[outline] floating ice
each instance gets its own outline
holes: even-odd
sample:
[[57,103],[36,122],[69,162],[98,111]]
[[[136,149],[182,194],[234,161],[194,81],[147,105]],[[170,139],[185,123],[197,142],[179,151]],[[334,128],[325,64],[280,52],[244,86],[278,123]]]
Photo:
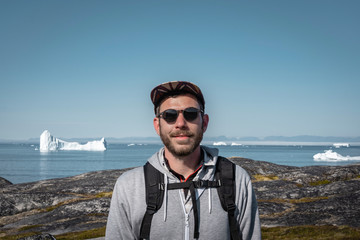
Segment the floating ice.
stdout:
[[233,142],[232,141],[231,146],[242,146],[242,144]]
[[127,145],[128,147],[139,146],[148,145],[146,144],[138,143],[134,144],[136,143],[131,143]]
[[348,147],[351,145],[348,143],[335,143],[332,145],[336,148],[344,147]]
[[77,142],[67,142],[57,138],[53,137],[48,130],[46,130],[41,134],[40,139],[40,152],[44,152],[62,150],[70,150],[91,151],[105,151],[106,149],[106,142],[104,138],[98,141],[92,141],[88,142],[85,144],[81,144]]
[[314,161],[332,161],[330,162],[337,161],[347,161],[356,160],[360,160],[360,156],[351,157],[349,156],[343,156],[337,153],[338,152],[334,152],[331,150],[327,150],[323,152],[325,153],[318,153],[313,156]]
[[224,142],[214,142],[213,145],[216,146],[225,146],[228,145]]

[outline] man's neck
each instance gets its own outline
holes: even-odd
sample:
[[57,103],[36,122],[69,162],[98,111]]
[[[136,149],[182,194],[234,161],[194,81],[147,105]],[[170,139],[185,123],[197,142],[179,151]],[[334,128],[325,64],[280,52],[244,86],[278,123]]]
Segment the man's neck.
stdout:
[[198,167],[201,161],[201,149],[199,146],[194,152],[187,156],[183,156],[179,157],[180,156],[175,156],[172,154],[165,148],[165,158],[166,158],[171,169],[177,173],[178,174],[182,175],[185,179],[195,171]]

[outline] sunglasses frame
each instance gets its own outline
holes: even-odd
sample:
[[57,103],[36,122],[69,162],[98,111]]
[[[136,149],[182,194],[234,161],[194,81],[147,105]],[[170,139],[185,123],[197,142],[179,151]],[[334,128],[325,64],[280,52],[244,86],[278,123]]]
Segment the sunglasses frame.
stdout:
[[[181,109],[183,110],[168,109],[162,112],[157,115],[158,118],[162,118],[168,123],[175,123],[178,118],[179,114],[182,113],[185,120],[189,122],[191,122],[197,119],[199,111],[203,117],[204,112],[203,110],[192,107],[187,107],[189,108]],[[167,113],[165,112],[170,110],[176,112],[176,118],[172,121],[168,120],[165,118],[164,117],[164,113]],[[195,110],[196,110],[197,115],[196,118],[188,120],[186,116],[188,115],[186,114],[188,109]]]

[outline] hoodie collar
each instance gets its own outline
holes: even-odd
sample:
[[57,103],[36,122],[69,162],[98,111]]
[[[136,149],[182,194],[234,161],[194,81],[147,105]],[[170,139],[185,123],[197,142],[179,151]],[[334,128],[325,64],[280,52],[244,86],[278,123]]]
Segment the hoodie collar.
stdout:
[[[164,156],[164,147],[163,147],[149,159],[149,162],[157,169],[161,172],[166,174],[170,174],[169,170],[166,166],[166,162]],[[217,161],[218,155],[218,150],[217,148],[213,148],[201,145],[201,148],[203,152],[204,160],[203,158],[203,163],[204,167],[208,167],[215,166]]]

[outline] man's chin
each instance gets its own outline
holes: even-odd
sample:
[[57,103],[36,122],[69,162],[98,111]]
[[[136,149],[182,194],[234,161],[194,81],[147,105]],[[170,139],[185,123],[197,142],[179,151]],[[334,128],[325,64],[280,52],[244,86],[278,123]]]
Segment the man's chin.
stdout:
[[172,136],[166,137],[166,135],[160,134],[161,139],[168,150],[171,153],[175,156],[184,157],[189,155],[193,153],[198,146],[199,146],[202,139],[202,135],[201,132],[199,136],[193,135],[181,136],[183,137],[176,136]]
[[176,148],[178,149],[173,149],[171,150],[172,154],[176,155],[174,156],[185,157],[189,155],[194,152],[194,149],[190,148],[192,149],[188,148]]
[[193,142],[191,138],[187,137],[180,137],[182,138],[176,137],[178,138],[174,138],[173,141],[173,145],[178,145],[182,146],[187,145],[191,145]]
[[178,141],[175,143],[171,144],[168,149],[174,154],[178,156],[187,156],[194,152],[194,144],[190,141]]

